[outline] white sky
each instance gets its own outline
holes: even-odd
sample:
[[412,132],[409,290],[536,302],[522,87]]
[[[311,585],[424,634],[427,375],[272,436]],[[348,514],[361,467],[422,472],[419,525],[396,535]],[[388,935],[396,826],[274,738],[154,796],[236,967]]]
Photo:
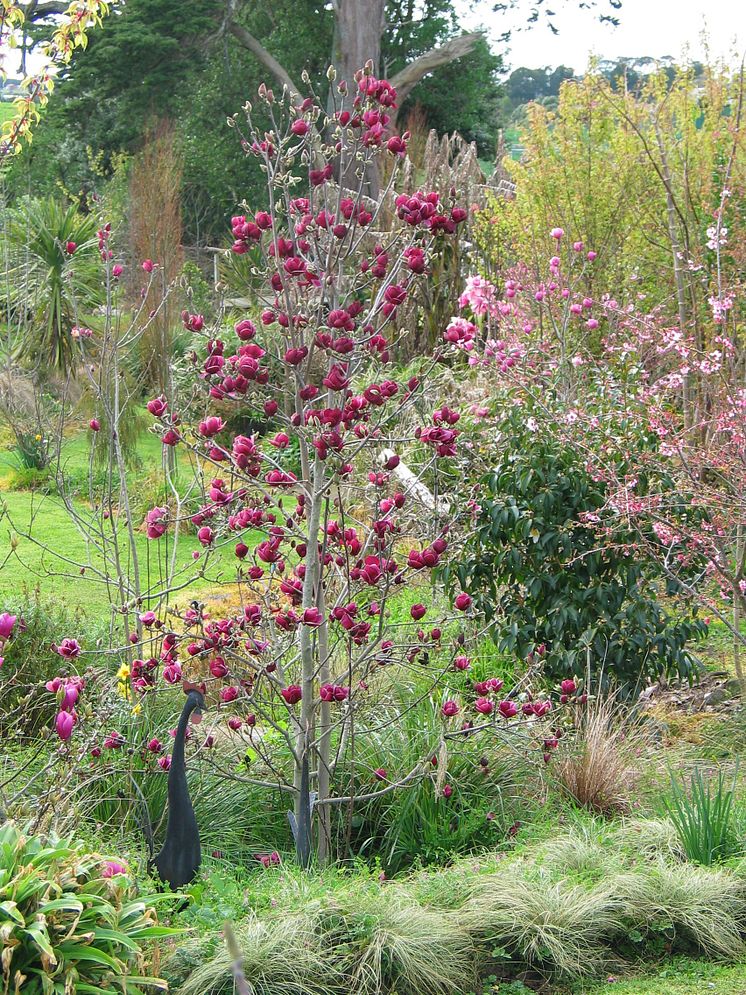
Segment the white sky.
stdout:
[[[544,0],[544,5],[556,11],[555,23],[560,30],[560,35],[553,35],[542,19],[528,30],[513,33],[505,60],[511,69],[520,66],[535,68],[564,64],[579,72],[586,67],[589,54],[609,59],[622,56],[681,57],[685,54],[694,59],[703,59],[708,45],[712,57],[739,64],[746,51],[746,0],[623,0],[620,11],[613,11],[605,0],[598,0],[596,10],[579,10],[578,0]],[[509,14],[484,14],[490,3],[479,4],[464,18],[469,27],[483,27],[495,40],[509,27],[525,27],[527,15],[533,5],[531,0],[522,0],[520,7]],[[598,23],[599,11],[614,13],[620,20],[619,27]],[[495,51],[501,51],[502,45],[495,44]]]

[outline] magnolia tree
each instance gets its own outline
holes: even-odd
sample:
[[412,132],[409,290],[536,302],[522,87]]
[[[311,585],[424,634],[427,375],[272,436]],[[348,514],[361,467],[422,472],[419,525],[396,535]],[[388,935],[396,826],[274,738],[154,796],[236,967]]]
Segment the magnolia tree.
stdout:
[[[148,510],[143,524],[154,560],[177,529],[191,531],[195,572],[205,578],[210,561],[232,559],[241,608],[211,615],[199,601],[180,609],[176,595],[190,583],[167,569],[160,584],[144,585],[125,577],[118,610],[128,619],[126,660],[119,673],[120,688],[136,713],[168,686],[199,687],[224,720],[195,748],[218,775],[286,792],[299,861],[309,863],[314,837],[321,860],[329,854],[333,807],[365,801],[414,783],[432,771],[432,751],[405,771],[368,770],[365,789],[349,774],[362,738],[379,735],[422,702],[441,711],[444,743],[483,729],[515,731],[522,719],[540,720],[552,707],[518,685],[505,695],[496,675],[470,681],[470,645],[480,632],[468,592],[455,591],[450,602],[427,583],[449,556],[459,499],[433,495],[433,481],[447,479],[457,493],[461,413],[435,399],[439,356],[423,360],[418,375],[399,378],[389,372],[399,310],[467,218],[453,191],[395,195],[408,137],[387,132],[396,92],[366,68],[348,85],[333,86],[328,107],[312,94],[301,101],[260,88],[273,128],[260,135],[246,105],[246,131],[233,119],[247,154],[257,157],[267,177],[267,204],[232,218],[233,253],[250,258],[257,319],[241,318],[230,331],[210,330],[201,314],[183,313],[184,326],[194,334],[192,369],[181,401],[161,395],[147,402],[165,451],[175,448],[180,465],[192,465],[200,500],[181,494]],[[113,751],[139,752],[167,771],[170,760],[152,726],[132,722],[99,735],[100,721],[80,704],[87,691],[80,678],[62,674],[46,686],[59,701],[55,730],[71,752],[78,741],[99,762]],[[105,419],[92,419],[91,431],[111,436],[113,458],[125,478],[106,375],[97,375]],[[121,502],[101,511],[125,529],[126,549],[137,552],[133,511]],[[377,158],[384,159],[385,189],[375,202],[365,198],[366,178]],[[88,650],[71,636],[54,647],[72,669]],[[558,740],[533,720],[522,731],[551,752]],[[263,437],[228,429],[236,417],[266,426]],[[443,764],[437,785],[444,804],[452,793]],[[566,699],[578,690],[570,680],[561,690]],[[103,228],[101,258],[111,264]],[[114,708],[100,709],[99,720],[117,716]],[[158,264],[147,259],[142,268],[150,274]],[[247,768],[246,751],[258,762]]]

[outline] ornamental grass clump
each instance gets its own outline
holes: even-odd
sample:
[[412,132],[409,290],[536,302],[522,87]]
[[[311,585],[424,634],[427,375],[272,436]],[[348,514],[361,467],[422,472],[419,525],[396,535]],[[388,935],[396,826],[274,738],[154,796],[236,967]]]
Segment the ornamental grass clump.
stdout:
[[98,993],[108,989],[127,995],[137,995],[145,989],[167,989],[166,981],[148,975],[147,942],[180,931],[159,925],[149,898],[138,898],[126,866],[74,844],[25,835],[18,826],[9,821],[0,828],[0,936],[3,992],[27,995],[59,995],[63,993]]
[[734,803],[736,773],[732,779],[727,779],[724,771],[720,770],[716,778],[706,779],[700,769],[696,768],[692,774],[688,787],[672,775],[670,794],[663,802],[688,859],[695,863],[708,866],[742,853],[744,848],[737,831]]

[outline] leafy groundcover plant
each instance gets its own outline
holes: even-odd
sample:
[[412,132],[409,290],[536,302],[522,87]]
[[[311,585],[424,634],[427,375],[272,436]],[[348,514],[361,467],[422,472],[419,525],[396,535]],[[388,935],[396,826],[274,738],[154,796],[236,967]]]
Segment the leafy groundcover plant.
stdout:
[[10,821],[0,828],[0,939],[3,992],[27,995],[94,995],[114,991],[130,995],[168,988],[165,981],[147,975],[147,942],[180,931],[158,924],[151,897],[138,897],[126,865],[87,851],[77,844],[28,836],[15,824]]

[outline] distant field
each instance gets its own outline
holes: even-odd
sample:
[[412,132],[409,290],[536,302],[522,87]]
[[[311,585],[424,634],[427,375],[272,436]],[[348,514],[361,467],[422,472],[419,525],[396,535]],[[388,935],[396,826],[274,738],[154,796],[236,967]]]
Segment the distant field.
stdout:
[[11,119],[15,114],[15,106],[10,102],[0,102],[0,126],[6,121]]

